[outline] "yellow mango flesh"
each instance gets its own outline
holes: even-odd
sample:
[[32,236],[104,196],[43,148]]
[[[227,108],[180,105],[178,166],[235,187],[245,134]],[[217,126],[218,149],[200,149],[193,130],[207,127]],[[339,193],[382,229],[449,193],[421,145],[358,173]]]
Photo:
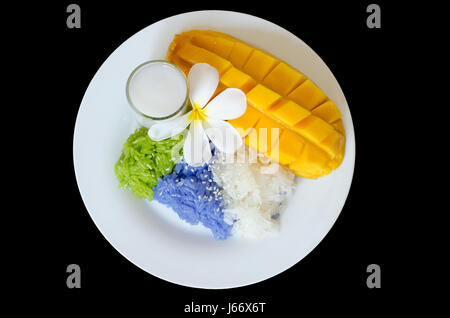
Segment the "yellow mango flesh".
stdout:
[[257,85],[257,82],[250,76],[234,67],[231,67],[224,73],[220,80],[221,83],[228,87],[239,88],[245,93],[249,91]]
[[311,143],[306,143],[303,148],[301,153],[297,160],[289,165],[289,166],[297,175],[308,178],[313,178],[318,175],[325,175],[331,172],[332,169],[327,165],[329,158],[325,151],[316,147]]
[[167,55],[167,60],[179,66],[187,75],[191,66],[196,63],[207,63],[219,70],[220,83],[215,94],[228,87],[240,88],[246,95],[248,104],[245,115],[229,121],[240,133],[246,144],[269,156],[274,160],[290,168],[296,175],[308,178],[316,178],[327,174],[341,165],[345,152],[345,131],[341,118],[341,114],[334,103],[307,77],[284,62],[265,52],[229,35],[213,31],[201,30],[193,30],[175,36]]
[[333,127],[321,119],[315,116],[309,116],[294,126],[294,130],[295,130],[316,144],[320,143],[333,132],[335,131]]
[[331,123],[337,120],[342,116],[339,110],[334,103],[330,100],[328,100],[315,108],[315,109],[312,110],[312,114],[324,120],[329,123]]
[[309,110],[311,110],[323,102],[328,98],[312,81],[308,79],[301,84],[288,95],[290,99],[291,99],[301,106]]
[[192,37],[192,43],[198,46],[206,49],[213,52],[226,59],[228,59],[234,44],[234,42],[226,39],[213,36],[209,35],[201,35]]
[[276,93],[268,88],[260,84],[258,84],[251,90],[246,94],[247,98],[247,102],[254,107],[259,109],[259,110],[263,111],[267,109],[274,104],[282,97]]
[[214,93],[211,98],[212,99],[223,91],[227,88],[228,88],[227,86],[222,83],[219,82],[218,87],[217,87],[215,92]]
[[345,137],[337,131],[334,131],[329,135],[320,143],[322,147],[321,148],[327,152],[330,157],[334,159],[340,153],[342,148],[344,145],[345,141]]
[[279,137],[283,131],[283,127],[268,117],[262,116],[254,128],[244,140],[247,145],[251,147],[256,149],[260,153],[267,154],[278,142]]
[[187,42],[184,46],[179,48],[177,53],[180,58],[187,62],[191,64],[202,63],[207,63],[216,68],[219,72],[219,74],[223,74],[231,65],[231,62],[203,48],[193,45]]
[[343,125],[343,123],[341,119],[338,119],[338,120],[332,123],[332,126],[339,132],[345,136],[345,129]]
[[287,129],[286,128],[281,135],[278,142],[267,154],[271,158],[283,165],[288,165],[292,163],[298,159],[303,148],[306,142],[306,140],[297,134]]
[[248,60],[243,67],[243,71],[253,77],[258,82],[262,81],[264,78],[279,62],[278,60],[263,52],[259,50],[254,50]]
[[239,42],[235,42],[235,43],[232,49],[229,57],[229,61],[237,68],[240,69],[244,66],[251,54],[253,50],[253,48],[249,46]]
[[277,65],[263,80],[263,84],[284,96],[288,94],[295,88],[301,84],[306,78],[305,76],[288,65],[282,62]]
[[275,117],[282,122],[289,126],[294,126],[301,121],[307,117],[312,113],[301,107],[297,104],[289,100],[284,100],[269,110],[274,117]]
[[263,116],[261,112],[252,107],[247,107],[246,111],[242,116],[232,120],[227,121],[231,124],[237,129],[241,136],[241,137],[245,137],[262,117]]

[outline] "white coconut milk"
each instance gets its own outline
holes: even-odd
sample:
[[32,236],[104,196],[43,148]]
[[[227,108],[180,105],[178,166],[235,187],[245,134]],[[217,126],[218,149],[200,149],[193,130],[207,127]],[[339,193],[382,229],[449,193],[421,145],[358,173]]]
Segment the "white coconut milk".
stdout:
[[178,111],[183,105],[185,101],[187,92],[187,87],[185,78],[181,71],[171,64],[163,62],[156,61],[144,65],[135,71],[128,84],[128,94],[132,104],[138,111],[147,116],[155,118],[167,117]]

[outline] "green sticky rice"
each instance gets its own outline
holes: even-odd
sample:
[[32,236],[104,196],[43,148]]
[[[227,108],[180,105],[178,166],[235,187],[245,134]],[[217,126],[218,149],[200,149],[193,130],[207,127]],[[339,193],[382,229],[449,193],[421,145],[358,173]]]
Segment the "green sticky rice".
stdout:
[[144,128],[138,128],[134,133],[130,135],[123,148],[121,156],[115,166],[115,173],[120,183],[119,186],[124,189],[130,189],[136,197],[151,200],[153,199],[153,187],[158,183],[158,179],[167,174],[171,174],[175,165],[181,158],[184,138],[184,133],[175,136],[161,141],[154,141],[147,135],[148,129]]

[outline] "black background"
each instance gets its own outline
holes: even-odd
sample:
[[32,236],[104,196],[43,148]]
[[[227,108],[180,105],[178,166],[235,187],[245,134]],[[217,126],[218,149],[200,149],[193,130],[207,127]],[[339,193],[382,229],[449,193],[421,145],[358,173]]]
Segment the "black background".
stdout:
[[[155,311],[177,316],[183,314],[184,306],[191,303],[225,305],[229,302],[266,302],[265,312],[271,316],[282,313],[300,314],[305,306],[312,307],[319,312],[326,309],[353,309],[362,305],[365,309],[359,313],[382,311],[386,305],[398,304],[398,296],[410,291],[405,272],[410,260],[405,254],[407,246],[402,218],[408,213],[403,206],[401,192],[406,174],[404,152],[407,145],[397,141],[406,139],[407,134],[397,123],[404,96],[399,79],[410,75],[404,62],[408,57],[401,49],[411,44],[410,37],[415,27],[405,22],[412,17],[406,6],[394,7],[385,1],[375,1],[381,8],[381,29],[369,29],[366,24],[368,1],[345,2],[281,1],[267,2],[241,1],[236,3],[211,1],[202,3],[187,0],[183,3],[146,1],[104,2],[73,1],[81,6],[81,29],[67,29],[66,24],[68,0],[56,4],[39,4],[38,25],[28,19],[28,26],[38,34],[30,53],[39,58],[35,80],[45,94],[50,94],[46,83],[52,83],[52,97],[40,113],[51,121],[39,125],[39,132],[50,137],[40,143],[58,153],[60,159],[45,158],[47,165],[39,171],[45,183],[40,184],[41,192],[53,194],[36,199],[44,214],[33,216],[40,220],[36,242],[44,242],[30,254],[44,268],[38,276],[43,279],[38,294],[47,300],[75,308],[107,296],[108,302],[105,306],[114,308],[125,304],[130,308],[146,308],[148,316]],[[353,181],[347,201],[336,223],[322,242],[300,262],[280,275],[251,286],[226,290],[204,290],[179,286],[156,278],[131,264],[108,243],[93,223],[83,203],[77,187],[73,166],[72,148],[73,132],[79,105],[90,81],[105,59],[122,43],[135,33],[158,20],[180,13],[203,9],[219,9],[249,13],[277,24],[298,36],[325,61],[341,85],[351,110],[356,138],[356,161]],[[73,262],[81,267],[81,289],[67,289],[66,284],[66,267]],[[368,289],[366,285],[366,267],[373,263],[381,265],[381,289]]]

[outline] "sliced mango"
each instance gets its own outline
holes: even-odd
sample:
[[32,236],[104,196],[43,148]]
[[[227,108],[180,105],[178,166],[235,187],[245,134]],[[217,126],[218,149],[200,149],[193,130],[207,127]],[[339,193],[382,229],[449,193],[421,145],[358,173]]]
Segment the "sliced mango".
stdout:
[[254,128],[245,139],[245,143],[249,146],[255,148],[259,152],[264,154],[271,150],[272,147],[277,144],[279,138],[283,131],[283,126],[278,124],[267,116],[262,116]]
[[214,43],[216,38],[215,36],[209,35],[199,35],[197,36],[193,36],[192,39],[192,44],[203,48],[209,51],[211,51],[215,53],[217,53],[214,49],[215,43]]
[[242,116],[232,120],[227,121],[230,123],[236,128],[242,137],[245,137],[256,124],[259,119],[263,116],[261,112],[252,107],[248,106],[245,113]]
[[311,110],[317,106],[325,101],[328,97],[310,80],[308,79],[305,81],[295,89],[287,96],[301,106],[309,110]]
[[271,158],[283,165],[288,165],[296,161],[300,154],[306,142],[306,140],[297,134],[293,132],[286,128],[283,133],[280,137],[278,143],[266,154]]
[[342,116],[339,110],[334,103],[330,100],[328,100],[315,108],[315,109],[312,110],[312,114],[324,120],[329,123],[331,123],[337,120]]
[[244,66],[243,71],[253,77],[257,81],[262,81],[267,74],[274,69],[274,68],[279,62],[277,59],[259,50],[253,50],[253,52]]
[[306,78],[304,75],[283,62],[281,62],[264,78],[263,83],[265,86],[269,87],[276,92],[284,96],[288,94],[295,88],[301,84]]
[[192,43],[213,52],[226,59],[228,59],[234,45],[234,42],[227,39],[213,36],[209,35],[201,35],[192,37]]
[[244,65],[247,61],[251,54],[253,50],[253,48],[249,46],[239,42],[235,42],[235,43],[232,49],[229,57],[229,61],[238,69],[242,69]]
[[321,148],[325,150],[332,159],[334,159],[340,152],[345,143],[345,138],[343,135],[336,131],[332,131],[332,133],[323,140],[320,144],[321,144]]
[[345,136],[345,129],[343,124],[342,119],[340,119],[332,123],[332,126],[339,132]]
[[234,67],[229,68],[220,78],[220,82],[229,87],[239,88],[245,93],[246,93],[257,85],[257,82],[250,76]]
[[328,162],[328,166],[333,170],[337,169],[342,162],[344,157],[345,151],[345,147],[342,147],[341,150],[333,160],[331,160]]
[[182,47],[178,49],[177,53],[179,57],[188,62],[192,64],[201,63],[207,63],[216,68],[219,72],[219,74],[223,74],[231,65],[231,62],[207,50],[188,43]]
[[191,67],[191,63],[189,63],[182,59],[177,55],[174,55],[172,61],[172,63],[176,64],[185,74],[187,77],[189,72],[189,71]]
[[215,94],[228,87],[240,88],[247,96],[247,110],[243,116],[229,121],[240,133],[246,144],[283,165],[288,166],[296,175],[308,178],[316,178],[327,174],[339,167],[345,155],[345,131],[339,109],[314,83],[303,74],[286,63],[263,51],[226,34],[205,30],[193,30],[175,36],[168,50],[167,60],[179,65],[186,74],[194,63],[207,63],[218,69],[220,83]]
[[273,107],[275,109],[272,111],[269,109],[273,115],[275,117],[281,121],[289,126],[293,126],[310,115],[311,113],[290,100],[283,100],[278,104]]
[[294,126],[294,130],[298,131],[302,136],[306,136],[309,140],[316,144],[320,143],[334,131],[333,127],[321,119],[315,116],[309,116]]
[[329,173],[332,169],[327,165],[329,159],[326,152],[316,147],[311,143],[305,143],[300,155],[297,160],[288,166],[298,175],[308,178],[316,178]]
[[222,83],[219,82],[218,86],[215,91],[213,95],[210,100],[211,100],[227,88],[228,88],[227,86]]
[[251,105],[263,111],[267,109],[271,106],[275,104],[281,97],[280,95],[260,84],[258,84],[251,90],[247,94],[247,102]]

